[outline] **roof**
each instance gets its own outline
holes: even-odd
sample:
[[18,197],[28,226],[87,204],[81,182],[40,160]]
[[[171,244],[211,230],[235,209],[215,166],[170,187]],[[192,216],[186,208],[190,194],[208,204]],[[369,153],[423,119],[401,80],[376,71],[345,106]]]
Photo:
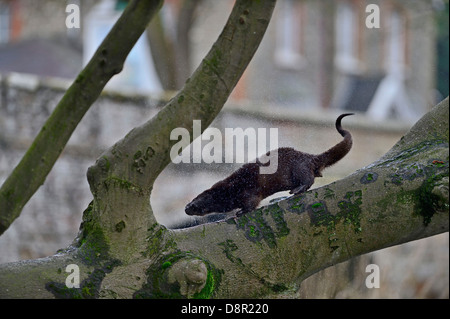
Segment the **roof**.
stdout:
[[47,76],[67,78],[71,79],[76,77],[82,68],[82,52],[72,43],[69,40],[61,38],[35,38],[4,45],[0,45],[0,72],[14,72],[35,74],[41,76]]

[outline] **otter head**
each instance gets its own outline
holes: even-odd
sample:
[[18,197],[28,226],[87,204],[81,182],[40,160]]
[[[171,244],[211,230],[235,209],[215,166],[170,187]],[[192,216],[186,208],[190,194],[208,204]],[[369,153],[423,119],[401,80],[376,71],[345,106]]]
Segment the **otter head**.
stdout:
[[186,205],[185,210],[186,214],[189,215],[194,215],[203,216],[214,211],[214,206],[215,202],[213,194],[207,191],[205,191],[198,196],[194,199],[188,204]]

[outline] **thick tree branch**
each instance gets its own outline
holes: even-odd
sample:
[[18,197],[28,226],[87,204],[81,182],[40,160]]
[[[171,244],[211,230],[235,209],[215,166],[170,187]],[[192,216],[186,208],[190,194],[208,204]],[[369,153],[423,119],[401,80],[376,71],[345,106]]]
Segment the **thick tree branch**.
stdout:
[[126,57],[144,31],[152,16],[158,11],[162,4],[163,0],[155,0],[143,1],[135,0],[130,2],[121,16],[95,53],[88,64],[81,72],[56,107],[22,159],[1,187],[0,192],[0,236],[20,214],[25,204],[43,183],[76,127],[92,104],[97,99],[104,87],[113,76],[121,71]]
[[301,195],[294,196],[245,215],[235,221],[205,225],[182,230],[170,231],[171,238],[177,245],[177,250],[206,259],[205,263],[226,271],[219,277],[222,281],[215,296],[229,298],[272,295],[285,290],[296,290],[300,282],[315,272],[358,255],[449,231],[449,195],[448,98],[419,121],[383,158],[369,166],[358,171],[344,179]]

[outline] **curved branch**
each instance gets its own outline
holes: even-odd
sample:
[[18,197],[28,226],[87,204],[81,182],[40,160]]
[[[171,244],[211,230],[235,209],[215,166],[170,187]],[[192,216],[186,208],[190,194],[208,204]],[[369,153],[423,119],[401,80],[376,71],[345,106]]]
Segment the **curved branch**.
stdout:
[[200,256],[216,267],[224,270],[215,296],[222,298],[243,298],[272,295],[284,290],[296,289],[302,280],[320,270],[358,255],[449,231],[449,168],[448,123],[449,108],[448,98],[426,115],[381,159],[343,179],[326,186],[293,196],[247,214],[235,220],[171,231],[170,235],[180,251],[188,251],[194,255]]

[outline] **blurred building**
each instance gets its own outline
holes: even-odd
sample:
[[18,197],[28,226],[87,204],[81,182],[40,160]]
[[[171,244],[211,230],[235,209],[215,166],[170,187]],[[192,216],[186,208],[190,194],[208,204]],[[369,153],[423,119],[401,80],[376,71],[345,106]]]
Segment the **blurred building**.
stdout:
[[[382,120],[389,117],[413,122],[436,103],[437,30],[436,13],[449,3],[443,0],[420,0],[416,1],[378,0],[374,8],[372,1],[336,0],[279,0],[272,20],[265,37],[251,64],[232,95],[235,101],[256,101],[261,103],[305,109],[321,109],[334,108],[366,112],[374,120]],[[126,0],[69,0],[65,1],[45,0],[0,0],[0,72],[21,72],[47,76],[74,78],[91,56],[126,4]],[[115,89],[129,86],[141,92],[158,93],[165,87],[163,78],[185,66],[190,66],[174,88],[179,87],[201,60],[221,30],[233,5],[232,0],[212,1],[167,0],[156,22],[167,47],[175,47],[174,52],[164,51],[158,55],[162,43],[151,42],[155,52],[151,52],[147,39],[143,37],[130,55],[123,73],[112,80],[108,87]],[[69,4],[75,4],[80,8],[81,28],[67,28],[65,22],[68,14],[65,7]],[[188,2],[195,3],[187,23],[182,25],[182,13],[189,10]],[[177,60],[171,68],[156,70],[170,59]],[[186,38],[189,44],[182,49],[176,46]],[[189,50],[184,54],[175,54]]]
[[81,29],[68,29],[65,24],[66,14],[66,1],[0,0],[0,73],[14,72],[27,73],[43,76],[59,77],[73,79],[81,69],[82,59]]
[[[99,1],[83,0],[56,1],[52,0],[0,0],[0,73],[11,72],[28,73],[41,76],[60,77],[70,79],[74,79],[91,57],[103,39],[119,17],[126,5],[126,1],[106,0]],[[108,89],[152,94],[161,93],[162,88],[155,72],[147,39],[143,35],[130,53],[121,74],[114,76],[107,86]],[[75,4],[79,10],[80,22],[79,27],[68,27],[66,21],[73,12],[67,8],[69,4]]]
[[373,1],[357,1],[347,0],[331,1],[281,0],[278,4],[265,38],[253,61],[240,85],[238,96],[254,100],[271,101],[294,107],[309,108],[336,108],[366,112],[374,120],[381,120],[394,117],[411,122],[415,121],[435,103],[436,47],[436,31],[434,1],[406,1],[386,0],[376,1],[376,11],[371,11]]

